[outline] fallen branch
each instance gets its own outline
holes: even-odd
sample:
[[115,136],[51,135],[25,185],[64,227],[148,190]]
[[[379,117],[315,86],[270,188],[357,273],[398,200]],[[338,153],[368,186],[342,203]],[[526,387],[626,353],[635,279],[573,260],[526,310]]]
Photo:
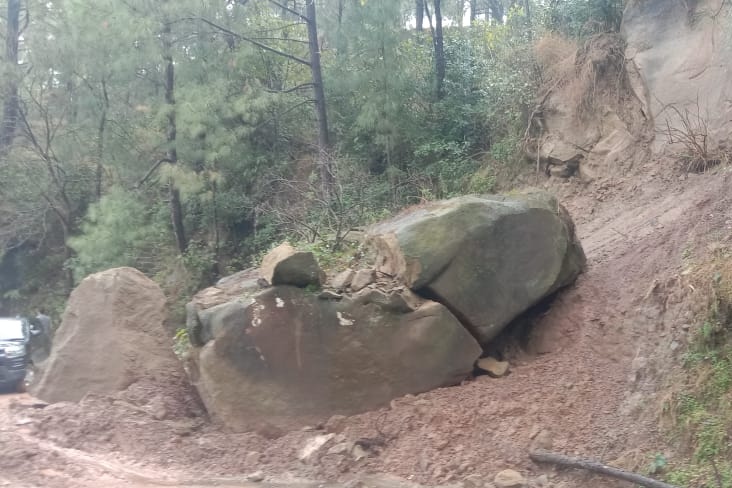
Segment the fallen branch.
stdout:
[[532,452],[529,455],[530,459],[536,462],[553,464],[561,466],[579,469],[583,469],[610,477],[630,482],[648,488],[679,488],[679,487],[621,469],[608,466],[596,461],[570,457],[546,451],[541,450]]

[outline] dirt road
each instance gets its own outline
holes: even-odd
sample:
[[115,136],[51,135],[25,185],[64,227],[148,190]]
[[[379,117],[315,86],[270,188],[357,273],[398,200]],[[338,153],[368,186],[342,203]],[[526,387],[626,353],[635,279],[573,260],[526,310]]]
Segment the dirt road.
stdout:
[[[267,435],[225,433],[202,419],[156,419],[143,394],[130,398],[91,398],[78,404],[57,404],[42,408],[28,395],[0,395],[0,487],[124,487],[141,488],[165,486],[310,487],[327,485],[300,480],[327,480],[341,483],[383,473],[427,485],[463,483],[467,488],[476,480],[490,480],[503,468],[517,469],[535,486],[546,475],[548,488],[619,487],[626,485],[531,463],[526,453],[537,443],[563,453],[598,458],[625,469],[643,471],[656,453],[662,453],[673,464],[675,453],[657,432],[665,379],[681,363],[680,354],[696,328],[694,308],[705,300],[683,281],[688,264],[683,256],[702,257],[710,245],[732,247],[732,172],[722,167],[714,174],[683,177],[669,173],[659,178],[652,171],[586,186],[568,184],[558,190],[576,221],[590,267],[575,286],[563,293],[533,327],[522,348],[506,351],[512,374],[502,379],[479,377],[460,386],[397,399],[381,410],[347,418],[334,418],[319,428]],[[310,463],[300,462],[298,454],[309,438],[327,432],[351,441],[385,434],[388,440],[359,460],[326,450]],[[365,486],[408,486],[392,478],[380,479]],[[246,481],[255,471],[261,471],[265,482]]]
[[[174,473],[163,473],[118,462],[110,455],[88,453],[75,449],[65,448],[32,435],[30,429],[24,427],[32,422],[23,414],[46,405],[27,394],[0,394],[0,487],[72,487],[147,488],[171,486],[201,487],[226,486],[246,488],[264,485],[251,483],[243,479],[208,479],[194,480],[175,477]],[[301,484],[302,488],[306,488],[311,485]]]

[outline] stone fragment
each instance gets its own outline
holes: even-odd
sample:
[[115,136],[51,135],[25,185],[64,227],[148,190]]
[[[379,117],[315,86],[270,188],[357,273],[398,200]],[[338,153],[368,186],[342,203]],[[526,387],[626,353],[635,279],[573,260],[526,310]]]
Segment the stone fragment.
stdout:
[[494,483],[497,488],[521,488],[525,487],[526,483],[526,479],[518,472],[511,469],[507,469],[500,472],[496,475],[494,479]]
[[488,356],[490,357],[480,358],[477,362],[477,367],[482,370],[486,372],[491,376],[498,378],[503,376],[507,374],[509,369],[509,363],[506,361],[499,361],[495,358]]

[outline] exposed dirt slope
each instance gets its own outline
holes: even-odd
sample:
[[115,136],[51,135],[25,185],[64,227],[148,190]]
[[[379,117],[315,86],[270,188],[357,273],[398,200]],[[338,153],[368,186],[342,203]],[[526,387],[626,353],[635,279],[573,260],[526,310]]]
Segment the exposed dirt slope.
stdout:
[[[730,151],[727,141],[732,124],[732,102],[729,97],[732,90],[729,62],[732,53],[732,7],[724,0],[669,1],[665,0],[633,0],[628,2],[623,21],[623,33],[629,45],[626,53],[627,63],[637,69],[638,77],[633,85],[634,91],[641,102],[644,113],[652,119],[659,134],[655,143],[655,150],[664,149],[669,142],[668,128],[683,128],[681,117],[688,109],[688,121],[701,137],[703,127],[706,138],[697,137],[698,142],[706,146],[710,157]],[[683,149],[683,143],[675,146],[675,150]]]
[[[567,453],[598,457],[630,469],[644,468],[656,452],[664,452],[671,461],[674,453],[664,448],[656,430],[662,392],[658,389],[665,372],[676,367],[685,342],[695,329],[694,306],[702,302],[683,281],[683,253],[703,253],[710,242],[729,246],[732,233],[732,173],[724,166],[714,173],[684,177],[670,170],[654,171],[672,163],[658,160],[624,177],[585,187],[574,181],[556,187],[575,218],[590,265],[575,287],[565,292],[536,323],[525,350],[509,349],[506,353],[513,367],[510,376],[496,380],[483,376],[459,386],[393,401],[391,408],[347,418],[332,419],[321,431],[267,432],[265,437],[253,434],[227,434],[199,419],[172,415],[157,421],[148,395],[129,395],[112,399],[91,396],[80,404],[60,404],[42,409],[3,409],[3,416],[23,425],[9,429],[35,442],[92,453],[94,458],[108,458],[170,477],[242,476],[260,469],[271,480],[297,477],[335,481],[374,472],[391,474],[430,484],[479,478],[490,480],[501,468],[515,468],[533,480],[546,471],[554,487],[587,486],[590,478],[534,465],[526,457],[532,444]],[[23,443],[3,433],[3,443],[22,450],[11,459],[16,481],[33,470],[32,482],[49,470],[95,472],[88,464],[47,455],[23,455]],[[328,446],[306,464],[297,458],[308,438],[325,433],[341,434],[340,440],[365,440],[367,457],[358,461]],[[609,481],[591,480],[592,486],[623,486]],[[46,480],[30,486],[54,486]]]

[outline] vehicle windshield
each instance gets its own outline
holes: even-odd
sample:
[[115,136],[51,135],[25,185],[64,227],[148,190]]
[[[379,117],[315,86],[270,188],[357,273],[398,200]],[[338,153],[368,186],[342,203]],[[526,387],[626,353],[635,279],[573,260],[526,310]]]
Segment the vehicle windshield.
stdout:
[[0,319],[0,341],[17,340],[22,340],[25,338],[23,321],[19,319]]

